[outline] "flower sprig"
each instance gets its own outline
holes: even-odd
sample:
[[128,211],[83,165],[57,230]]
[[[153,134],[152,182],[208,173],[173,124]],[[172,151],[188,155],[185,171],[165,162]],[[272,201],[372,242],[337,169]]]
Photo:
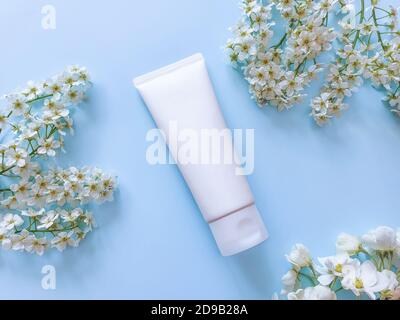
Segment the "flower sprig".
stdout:
[[[289,108],[301,100],[305,88],[322,68],[317,59],[322,53],[331,49],[331,45],[336,37],[335,31],[327,26],[329,12],[333,9],[334,0],[324,0],[317,3],[308,0],[288,1],[280,1],[276,0],[267,5],[258,0],[243,0],[243,6],[244,16],[233,30],[234,38],[228,41],[227,46],[231,62],[241,69],[250,85],[250,91],[260,107],[270,104],[281,110]],[[272,44],[273,31],[272,10],[274,6],[287,21],[288,25],[284,34],[276,44]]]
[[[302,0],[270,0],[265,5],[266,1],[254,0],[242,0],[243,15],[236,27],[232,29],[235,38],[229,40],[226,47],[232,64],[241,70],[249,84],[251,94],[261,108],[267,105],[275,106],[280,110],[287,109],[300,102],[305,95],[304,90],[321,70],[328,69],[326,81],[319,95],[311,100],[311,114],[319,125],[323,125],[331,119],[340,115],[342,111],[348,108],[345,99],[357,91],[366,79],[371,80],[375,87],[383,87],[386,91],[386,98],[395,113],[400,114],[400,33],[398,27],[398,11],[392,7],[386,9],[378,6],[378,0],[359,0],[358,12],[355,11],[354,0],[322,0],[318,1]],[[271,43],[274,23],[271,12],[275,8],[287,23],[286,31],[276,44]],[[333,50],[334,39],[339,39],[334,61],[326,65],[318,61],[321,54]],[[328,17],[334,10],[342,16],[338,23]]]
[[303,244],[296,244],[286,257],[292,267],[282,278],[284,287],[281,293],[287,296],[288,300],[336,300],[341,291],[347,291],[353,293],[356,298],[367,297],[374,300],[378,298],[384,300],[400,300],[400,232],[396,232],[390,227],[382,226],[368,232],[359,238],[345,233],[340,234],[336,242],[337,254],[333,256],[318,258],[318,263],[314,262],[308,249]]
[[[243,0],[243,7],[244,15],[237,25],[233,30],[234,38],[228,41],[227,48],[231,62],[237,66],[242,71],[250,85],[250,91],[260,107],[270,104],[281,110],[289,108],[300,101],[303,96],[303,91],[315,76],[317,72],[322,71],[321,66],[317,61],[318,56],[322,53],[331,49],[331,44],[337,35],[332,28],[327,27],[328,15],[335,1],[325,0],[319,4],[309,0],[287,1],[280,1],[276,0],[265,6],[262,1],[252,0]],[[288,25],[284,34],[276,44],[272,44],[273,31],[272,10],[274,6],[287,21]]]
[[115,186],[115,178],[96,168],[84,167],[80,169],[73,167],[67,169],[57,168],[48,168],[47,160],[56,156],[59,151],[63,150],[64,138],[69,131],[73,135],[73,122],[70,115],[71,108],[82,101],[85,93],[91,85],[86,69],[73,65],[60,74],[48,80],[39,83],[29,82],[26,88],[3,96],[0,103],[0,137],[8,142],[0,144],[0,207],[2,214],[0,218],[0,242],[3,248],[33,252],[42,255],[46,249],[53,247],[61,251],[68,246],[77,246],[95,224],[92,214],[83,207],[93,201],[100,203],[112,199]]
[[[347,15],[339,22],[343,32],[339,38],[342,45],[337,51],[337,59],[329,65],[329,72],[327,78],[327,82],[324,86],[319,97],[313,99],[311,106],[314,119],[321,125],[326,123],[332,118],[337,116],[349,106],[344,102],[346,97],[350,97],[363,84],[364,80],[370,79],[376,87],[383,87],[387,92],[385,100],[389,102],[397,114],[400,107],[399,89],[400,58],[400,43],[399,32],[395,30],[397,26],[397,10],[391,7],[387,10],[377,6],[378,1],[371,0],[367,8],[367,0],[360,0],[360,10],[356,13],[354,18],[358,20],[356,27],[352,24]],[[349,2],[339,1],[341,13],[348,14],[349,8]]]

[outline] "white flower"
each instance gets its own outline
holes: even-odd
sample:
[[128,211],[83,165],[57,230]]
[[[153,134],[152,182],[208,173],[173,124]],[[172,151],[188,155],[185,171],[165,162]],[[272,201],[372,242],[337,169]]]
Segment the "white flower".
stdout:
[[5,164],[8,166],[13,166],[15,165],[20,167],[24,167],[26,163],[28,154],[24,149],[19,148],[13,149],[15,148],[12,148],[7,151],[6,156],[6,160]]
[[50,180],[42,176],[39,175],[35,177],[35,182],[32,186],[32,190],[36,191],[37,192],[42,192],[46,191],[49,185]]
[[10,187],[11,191],[14,193],[17,200],[23,202],[28,197],[30,190],[31,183],[30,183],[26,181],[20,181],[20,183],[18,184],[12,184]]
[[50,94],[53,94],[53,99],[58,100],[63,90],[64,85],[59,79],[55,78],[54,79],[48,80],[47,83],[47,89]]
[[84,215],[84,219],[83,221],[87,226],[90,231],[94,228],[96,227],[96,221],[95,221],[93,216],[90,212],[86,212]]
[[300,268],[308,266],[312,263],[310,254],[308,250],[304,245],[300,244],[296,244],[288,255],[286,255],[287,260],[296,267]]
[[27,87],[23,92],[27,99],[30,100],[34,99],[39,95],[41,94],[41,86],[32,81],[28,81],[27,86]]
[[10,238],[9,240],[9,235],[10,231],[5,228],[1,226],[0,229],[0,242],[3,248],[7,250],[10,250],[12,245]]
[[57,220],[59,216],[58,212],[57,214],[54,210],[51,210],[41,217],[40,221],[40,225],[38,225],[37,229],[48,229],[53,226],[56,220]]
[[21,203],[17,200],[16,196],[11,196],[1,201],[0,204],[6,208],[11,209],[19,209],[21,207]]
[[372,299],[376,299],[375,293],[385,290],[388,286],[388,280],[387,276],[383,273],[378,271],[375,266],[370,260],[364,262],[360,265],[345,265],[343,272],[344,276],[341,282],[344,289],[352,291],[356,296],[360,296],[364,292]]
[[100,184],[96,181],[90,181],[85,189],[85,196],[90,197],[94,198],[92,199],[97,199],[101,190],[101,188]]
[[315,4],[315,9],[320,10],[324,13],[327,12],[329,12],[338,1],[339,0],[321,0],[321,1]]
[[82,214],[82,209],[78,208],[75,209],[70,211],[65,210],[61,210],[60,215],[62,219],[66,222],[70,222],[71,223],[77,220]]
[[34,162],[26,162],[24,166],[17,166],[12,169],[12,172],[16,175],[20,176],[23,180],[28,180],[31,176],[35,174],[35,173],[38,169],[38,164]]
[[53,247],[57,248],[60,252],[65,250],[68,244],[68,246],[72,246],[72,247],[76,246],[76,242],[72,237],[74,233],[75,232],[72,231],[68,232],[60,232],[56,237],[52,239],[51,243]]
[[46,154],[51,157],[54,157],[56,154],[56,149],[60,148],[60,142],[56,140],[55,141],[53,137],[49,137],[51,138],[43,139],[39,140],[39,146],[40,146],[37,151],[38,154]]
[[46,199],[45,195],[38,191],[33,190],[30,197],[25,201],[27,201],[27,205],[33,207],[38,208],[42,208],[44,207],[46,203]]
[[10,105],[10,110],[14,113],[12,114],[16,116],[21,115],[28,109],[29,105],[26,103],[26,99],[24,96],[20,95],[11,95],[8,97],[8,101]]
[[7,230],[11,230],[17,227],[22,225],[24,222],[24,221],[19,215],[13,214],[9,213],[11,214],[6,214],[1,221],[0,225],[1,227],[6,229]]
[[34,210],[30,208],[27,210],[20,211],[23,216],[26,216],[32,218],[36,218],[43,215],[45,211],[45,209],[43,208],[37,211]]
[[303,80],[301,77],[297,77],[293,72],[288,72],[284,81],[281,82],[280,85],[283,90],[286,90],[288,96],[293,96],[293,94],[297,91],[301,90],[303,87]]
[[340,255],[321,258],[318,258],[319,263],[320,261],[321,266],[316,265],[316,269],[320,275],[318,279],[321,285],[327,286],[331,284],[333,280],[337,277],[343,277],[343,268],[347,265],[354,264],[354,259],[352,259],[346,254],[340,254]]
[[65,188],[63,189],[65,190],[60,190],[60,191],[57,196],[57,203],[60,207],[64,206],[65,203],[68,203],[75,204],[76,201],[75,200],[74,195],[71,189]]
[[100,191],[96,202],[98,203],[102,203],[108,201],[113,201],[113,189],[108,189],[108,188]]
[[387,281],[387,285],[385,289],[393,291],[394,290],[398,287],[399,283],[397,279],[397,276],[393,271],[385,269],[380,272],[386,277]]
[[353,255],[359,251],[360,250],[361,244],[358,238],[352,235],[345,233],[341,233],[338,237],[336,243],[336,249],[338,253],[348,253],[349,255]]
[[48,246],[48,240],[45,238],[39,238],[33,237],[29,239],[29,240],[25,245],[25,250],[29,252],[34,252],[40,256],[43,255],[43,254],[45,250]]
[[354,0],[343,0],[341,1],[343,5],[340,9],[339,12],[343,13],[344,14],[345,14],[351,11],[352,10],[354,10],[354,6],[353,4]]
[[376,31],[377,29],[373,23],[371,22],[364,22],[358,27],[362,35],[370,35],[371,33]]
[[396,232],[391,227],[381,226],[371,231],[362,236],[362,242],[371,249],[375,250],[384,251],[393,251],[396,249],[397,245]]
[[25,244],[29,243],[30,240],[32,236],[26,229],[25,229],[18,233],[16,233],[11,235],[10,238],[11,244],[10,242],[9,248],[15,251],[23,250],[25,248]]
[[334,292],[328,287],[318,285],[314,287],[309,287],[305,289],[300,289],[295,292],[292,292],[288,294],[288,300],[336,300],[337,298],[335,292]]
[[290,270],[283,276],[281,280],[284,286],[284,288],[281,292],[281,294],[286,294],[292,291],[295,285],[297,278],[297,272],[293,270]]
[[312,108],[314,112],[326,112],[329,108],[329,104],[330,94],[328,93],[322,93],[321,95],[313,99],[312,104]]

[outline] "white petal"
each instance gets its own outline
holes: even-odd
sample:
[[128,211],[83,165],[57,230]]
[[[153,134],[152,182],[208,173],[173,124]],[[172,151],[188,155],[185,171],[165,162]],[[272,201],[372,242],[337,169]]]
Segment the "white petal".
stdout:
[[369,287],[374,286],[378,281],[377,273],[378,275],[378,273],[374,264],[370,261],[366,261],[361,265],[360,270],[360,276],[363,282],[364,286],[365,287]]
[[318,279],[319,283],[325,286],[327,286],[331,284],[335,277],[334,275],[330,274],[324,274],[326,275],[322,275],[318,277]]

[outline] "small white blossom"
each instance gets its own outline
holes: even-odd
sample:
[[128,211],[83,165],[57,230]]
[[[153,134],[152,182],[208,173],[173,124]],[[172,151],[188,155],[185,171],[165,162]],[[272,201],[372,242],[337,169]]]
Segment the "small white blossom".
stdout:
[[24,222],[22,218],[18,215],[14,214],[9,213],[11,214],[6,214],[3,218],[0,223],[0,227],[5,229],[7,230],[11,230],[22,225]]
[[26,150],[19,148],[15,148],[17,149],[12,148],[7,151],[5,164],[9,167],[13,166],[24,167],[27,161],[28,154]]
[[318,278],[318,280],[321,285],[328,286],[334,281],[336,277],[343,277],[343,270],[347,265],[351,265],[355,263],[355,260],[350,258],[347,254],[341,254],[341,255],[319,258],[318,259],[321,265],[316,267],[317,272],[318,271],[320,275]]
[[356,253],[360,250],[361,244],[359,239],[355,236],[345,233],[341,233],[338,237],[336,243],[336,249],[338,253],[348,253],[346,254],[352,255]]
[[294,266],[299,268],[311,265],[311,258],[310,254],[308,250],[304,245],[300,244],[296,244],[288,255],[286,255],[287,260],[294,265]]
[[25,244],[25,250],[28,252],[33,252],[39,255],[39,256],[43,255],[44,251],[48,248],[48,240],[45,238],[41,238],[31,237],[33,238],[29,239],[29,242]]
[[17,200],[23,202],[28,197],[30,190],[31,183],[30,183],[26,181],[20,181],[20,183],[18,184],[12,184],[10,187],[11,191],[14,193]]
[[43,215],[45,211],[45,209],[43,208],[37,211],[34,210],[30,208],[29,209],[25,211],[26,210],[21,211],[21,215],[26,216],[32,218],[36,218]]
[[69,232],[61,232],[54,238],[53,238],[51,242],[52,246],[56,248],[61,252],[65,250],[67,246],[70,246],[75,247],[76,245],[76,241],[72,238],[74,233],[75,232],[71,231]]
[[54,157],[56,154],[56,150],[61,147],[59,141],[55,140],[51,136],[51,138],[44,139],[40,139],[38,143],[39,143],[39,147],[37,151],[39,153],[37,154],[47,155],[51,157]]
[[385,290],[388,286],[388,280],[386,276],[381,272],[379,272],[371,261],[366,261],[359,265],[349,265],[345,266],[344,271],[344,277],[342,281],[342,285],[344,289],[351,290],[356,296],[360,296],[362,292],[365,293],[372,299],[376,299],[376,293]]
[[18,116],[24,114],[27,110],[29,106],[28,105],[26,102],[26,98],[24,96],[18,95],[11,95],[7,97],[7,99],[9,104],[9,108],[12,112],[14,116]]
[[385,226],[381,226],[371,231],[362,236],[362,241],[365,245],[374,250],[385,251],[394,251],[398,244],[396,237],[396,231],[391,228]]
[[293,290],[296,283],[298,274],[297,273],[295,270],[289,270],[282,278],[281,280],[284,286],[284,287],[281,292],[281,294],[287,294]]
[[56,220],[57,220],[59,216],[58,212],[57,214],[54,210],[52,210],[48,212],[40,218],[40,224],[38,225],[38,229],[48,229],[53,226]]

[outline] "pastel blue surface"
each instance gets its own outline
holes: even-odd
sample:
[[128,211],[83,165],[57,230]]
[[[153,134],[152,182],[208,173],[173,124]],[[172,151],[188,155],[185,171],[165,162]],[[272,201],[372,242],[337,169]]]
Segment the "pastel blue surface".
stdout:
[[[115,201],[95,210],[99,226],[79,248],[68,250],[64,253],[52,252],[40,257],[23,253],[0,252],[0,298],[68,299],[77,298],[148,299],[268,299],[281,288],[280,278],[288,267],[284,256],[296,242],[304,243],[316,255],[333,254],[336,235],[343,231],[360,234],[379,225],[399,226],[400,152],[400,121],[380,101],[382,94],[371,88],[365,88],[350,100],[351,108],[339,119],[324,128],[317,127],[309,116],[308,100],[302,105],[281,114],[270,108],[261,111],[249,97],[246,82],[227,64],[222,47],[229,36],[228,27],[235,23],[240,13],[236,0],[223,1],[207,0],[198,1],[168,0],[139,1],[125,0],[104,1],[52,0],[48,1],[2,0],[0,4],[0,38],[3,44],[0,53],[0,91],[6,93],[30,79],[39,80],[61,71],[65,66],[76,63],[87,66],[94,83],[87,103],[75,113],[76,136],[68,139],[66,145],[67,153],[59,158],[61,165],[95,165],[119,175],[119,189]],[[175,166],[149,166],[145,160],[146,132],[155,126],[151,117],[132,84],[132,78],[190,55],[197,51],[204,54],[226,121],[231,128],[255,128],[255,173],[248,179],[270,234],[270,239],[258,247],[236,256],[224,258],[219,253],[207,225],[203,220],[182,177]],[[57,272],[57,290],[47,291],[41,288],[41,267],[47,264],[55,265]],[[41,25],[41,7],[47,4],[53,4],[57,11],[57,30],[42,30]],[[311,91],[317,93],[316,85]]]

